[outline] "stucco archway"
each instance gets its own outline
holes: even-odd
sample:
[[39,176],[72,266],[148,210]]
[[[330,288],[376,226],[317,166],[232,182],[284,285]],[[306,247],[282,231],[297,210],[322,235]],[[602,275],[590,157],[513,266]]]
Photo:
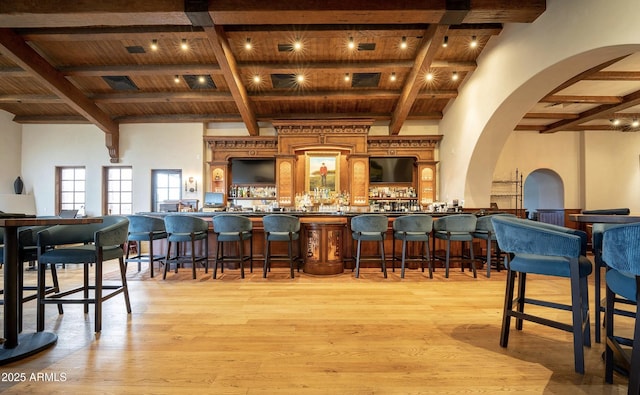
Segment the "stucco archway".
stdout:
[[440,200],[448,200],[463,197],[468,207],[484,207],[488,205],[494,168],[505,142],[520,119],[540,99],[562,83],[583,71],[617,57],[640,51],[640,27],[635,20],[637,1],[621,0],[613,7],[599,0],[548,0],[546,12],[532,24],[516,24],[506,26],[502,34],[489,44],[478,61],[478,68],[465,84],[456,100],[446,112],[440,125],[440,133],[444,135],[440,148]]

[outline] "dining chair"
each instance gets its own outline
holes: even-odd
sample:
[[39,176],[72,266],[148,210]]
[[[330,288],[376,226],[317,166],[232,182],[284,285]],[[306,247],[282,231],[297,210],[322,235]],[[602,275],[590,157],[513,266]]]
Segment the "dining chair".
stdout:
[[[606,298],[605,321],[606,338],[605,359],[605,380],[608,384],[613,382],[613,374],[615,366],[622,365],[623,369],[627,371],[629,377],[628,390],[629,395],[640,395],[640,311],[638,307],[640,299],[640,222],[609,227],[603,232],[602,259],[608,268],[606,272]],[[616,334],[615,319],[622,314],[629,316],[635,320],[632,337]],[[623,301],[631,302],[635,305],[633,311],[629,311],[616,313],[616,303]]]
[[[585,255],[587,237],[585,232],[560,226],[522,219],[503,216],[493,216],[492,221],[499,247],[506,253],[505,264],[507,276],[500,345],[506,348],[508,344],[511,318],[516,318],[516,330],[523,330],[523,321],[529,321],[573,333],[574,370],[584,375],[584,346],[590,346],[590,328],[587,276],[592,272],[592,265]],[[562,303],[542,297],[534,298],[526,295],[526,281],[529,274],[534,275],[561,277],[568,278],[570,287],[570,303]],[[536,314],[524,310],[527,305],[571,312],[571,325],[543,312],[552,310],[534,310]],[[518,293],[514,300],[516,277],[518,278]]]
[[[209,226],[208,222],[201,218],[192,215],[176,214],[164,216],[164,224],[167,234],[167,243],[165,257],[165,265],[163,275],[164,280],[171,265],[175,263],[175,272],[178,273],[178,267],[186,263],[190,263],[192,270],[192,278],[196,280],[196,267],[198,263],[205,267],[205,273],[208,273],[208,232]],[[175,245],[175,254],[171,256],[172,244]],[[203,251],[199,256],[197,251],[199,246]],[[201,247],[195,243],[200,241]]]
[[[100,332],[102,327],[102,303],[107,300],[119,294],[123,294],[127,313],[131,314],[131,308],[126,278],[126,269],[124,261],[124,245],[127,239],[129,220],[124,216],[104,216],[101,223],[65,225],[56,225],[45,229],[37,233],[38,258],[37,331],[43,331],[45,322],[45,305],[50,304],[84,304],[84,314],[88,314],[90,304],[94,304],[94,318],[95,332]],[[60,290],[50,294],[46,293],[45,275],[46,265],[64,264],[78,264],[83,266],[84,274],[84,280],[82,285],[66,290]],[[118,259],[121,279],[120,284],[104,284],[103,262]],[[89,269],[92,264],[94,269],[93,283],[90,282]],[[73,296],[79,293],[83,295]]]
[[[291,279],[295,277],[293,264],[297,262],[297,270],[300,271],[301,250],[299,241],[300,239],[300,219],[294,216],[283,214],[271,214],[263,216],[263,221],[265,244],[263,278],[267,278],[267,272],[271,271],[271,262],[273,258],[287,258],[289,262]],[[278,255],[272,254],[271,247],[271,242],[287,242],[287,255]],[[294,244],[297,246],[294,253]]]
[[[405,265],[407,260],[419,259],[422,271],[424,273],[424,261],[428,263],[429,278],[433,278],[433,269],[432,262],[430,258],[429,244],[430,236],[433,226],[433,220],[432,216],[424,214],[411,214],[398,217],[393,221],[392,271],[395,271],[395,261],[397,258],[395,252],[395,240],[401,240],[402,244],[401,261],[401,278],[405,277]],[[419,244],[422,250],[418,255],[412,256],[406,252],[411,242]]]
[[[217,278],[217,269],[220,264],[221,272],[224,273],[224,266],[225,262],[237,263],[240,266],[241,278],[245,278],[244,263],[249,261],[250,265],[250,272],[253,272],[253,226],[250,219],[241,215],[231,214],[220,214],[213,217],[213,230],[216,237],[216,251],[213,278]],[[235,255],[225,254],[224,247],[225,243],[231,243],[230,248],[235,247],[236,252]],[[249,243],[249,255],[245,254],[244,244],[248,239]]]
[[384,247],[384,242],[388,226],[388,217],[378,214],[362,214],[356,216],[351,219],[351,224],[352,238],[357,241],[357,246],[355,262],[355,277],[359,278],[360,267],[361,261],[377,259],[372,257],[363,257],[361,254],[361,245],[363,241],[369,242],[372,241],[379,243],[381,269],[386,279],[387,276]]

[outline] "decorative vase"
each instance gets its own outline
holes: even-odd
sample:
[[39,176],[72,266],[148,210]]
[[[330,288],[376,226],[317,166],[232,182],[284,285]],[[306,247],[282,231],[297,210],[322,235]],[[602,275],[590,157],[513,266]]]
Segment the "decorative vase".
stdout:
[[15,194],[22,194],[24,186],[24,184],[20,176],[18,176],[14,182],[14,190]]

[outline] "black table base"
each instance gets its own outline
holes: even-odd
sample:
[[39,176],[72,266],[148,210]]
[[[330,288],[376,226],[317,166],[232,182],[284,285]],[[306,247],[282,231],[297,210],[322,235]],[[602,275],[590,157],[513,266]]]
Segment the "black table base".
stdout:
[[13,348],[0,347],[0,365],[4,365],[27,357],[54,345],[57,341],[57,335],[50,332],[35,332],[37,333],[23,334],[19,335],[18,340],[18,345]]

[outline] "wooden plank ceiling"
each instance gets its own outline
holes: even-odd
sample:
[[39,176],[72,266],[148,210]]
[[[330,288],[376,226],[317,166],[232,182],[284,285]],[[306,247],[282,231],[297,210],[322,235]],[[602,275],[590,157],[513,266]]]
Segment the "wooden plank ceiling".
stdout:
[[[444,108],[455,98],[460,87],[476,67],[476,59],[492,36],[499,34],[505,22],[531,23],[546,10],[545,0],[478,0],[338,1],[156,0],[78,2],[2,0],[0,7],[0,108],[12,114],[17,123],[93,123],[104,131],[112,162],[118,160],[118,130],[121,123],[198,122],[244,122],[251,135],[258,135],[259,124],[288,119],[363,118],[389,121],[389,134],[397,134],[405,121],[413,119],[441,119]],[[525,129],[540,127],[553,131],[563,129],[562,121],[572,127],[578,118],[561,117],[552,109],[577,98],[561,91],[549,94],[542,106],[528,115],[520,126]],[[604,68],[582,77],[591,81],[598,78],[633,80],[627,70],[611,72]],[[612,93],[601,106],[617,107],[624,100],[633,102],[639,98]]]

